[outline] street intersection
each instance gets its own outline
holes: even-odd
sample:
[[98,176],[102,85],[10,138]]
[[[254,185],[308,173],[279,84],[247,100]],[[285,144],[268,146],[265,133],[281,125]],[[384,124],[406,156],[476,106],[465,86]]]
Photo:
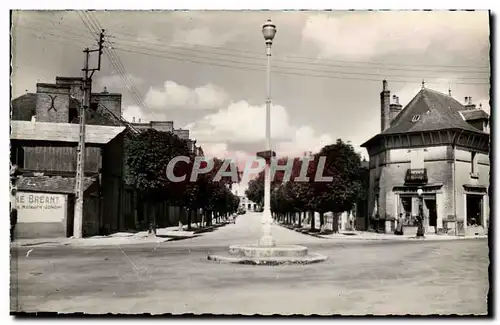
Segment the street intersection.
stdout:
[[437,241],[362,241],[338,242],[301,234],[273,224],[273,234],[278,244],[298,244],[307,246],[309,250],[327,255],[328,261],[312,265],[260,266],[218,264],[207,260],[207,253],[226,253],[229,245],[255,243],[261,235],[260,213],[249,213],[238,217],[236,222],[199,237],[155,244],[97,247],[19,247],[11,249],[11,311],[34,312],[38,311],[135,314],[146,313],[159,314],[170,313],[266,315],[273,314],[363,315],[372,314],[486,314],[487,306],[489,257],[487,239]]

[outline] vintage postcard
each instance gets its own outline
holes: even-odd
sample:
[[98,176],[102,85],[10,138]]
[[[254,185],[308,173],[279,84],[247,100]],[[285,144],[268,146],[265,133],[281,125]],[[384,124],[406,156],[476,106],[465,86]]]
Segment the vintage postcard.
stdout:
[[359,11],[227,11],[165,10],[155,11],[17,10],[11,12],[10,221],[10,311],[13,316],[41,312],[100,314],[200,315],[491,315],[489,269],[491,135],[490,131],[490,15],[489,11]]

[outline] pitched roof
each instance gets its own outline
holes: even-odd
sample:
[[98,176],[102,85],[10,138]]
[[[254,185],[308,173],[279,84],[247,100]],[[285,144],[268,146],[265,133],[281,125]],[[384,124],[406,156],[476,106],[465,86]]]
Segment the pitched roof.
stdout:
[[[17,181],[17,189],[20,191],[32,191],[52,193],[60,193],[73,194],[75,191],[75,177],[47,176],[38,176],[28,177],[20,176]],[[84,191],[85,191],[97,180],[91,177],[84,177],[83,184]]]
[[[412,132],[430,131],[454,128],[462,129],[470,131],[478,132],[478,130],[465,121],[462,117],[459,112],[465,110],[465,107],[459,102],[453,98],[444,94],[424,87],[406,106],[394,119],[390,127],[380,134],[394,134]],[[411,121],[416,114],[420,116],[416,122]]]
[[36,114],[36,109],[37,93],[27,93],[23,95],[16,98],[12,101],[12,120],[21,120],[30,121],[32,116]]
[[461,112],[461,113],[467,121],[482,119],[489,119],[489,115],[483,110],[482,109],[479,109],[475,110],[466,110]]
[[[11,140],[23,140],[46,141],[69,142],[77,143],[79,140],[79,134],[80,128],[79,124],[61,123],[38,122],[26,121],[11,121]],[[91,144],[107,144],[113,139],[125,130],[125,127],[109,126],[87,125],[86,127],[85,142]]]

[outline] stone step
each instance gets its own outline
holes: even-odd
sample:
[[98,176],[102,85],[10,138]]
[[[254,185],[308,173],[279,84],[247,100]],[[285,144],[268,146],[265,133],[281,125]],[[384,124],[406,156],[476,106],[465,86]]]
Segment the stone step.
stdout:
[[307,247],[295,245],[286,245],[270,247],[263,247],[256,245],[233,245],[229,247],[229,253],[231,256],[252,257],[293,257],[306,256],[308,253]]

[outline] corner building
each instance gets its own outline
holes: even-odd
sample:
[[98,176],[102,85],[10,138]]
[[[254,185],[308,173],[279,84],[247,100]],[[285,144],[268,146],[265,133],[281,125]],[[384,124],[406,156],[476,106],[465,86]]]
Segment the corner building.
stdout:
[[[416,233],[419,205],[422,204],[426,234],[433,233],[463,236],[487,234],[489,223],[490,143],[488,114],[473,104],[471,97],[466,97],[463,104],[452,97],[450,92],[445,94],[423,87],[403,109],[395,95],[391,98],[387,83],[384,79],[381,95],[381,132],[362,145],[367,149],[369,156],[369,187],[367,223],[370,229],[388,233],[394,231],[397,217],[402,216],[405,224],[405,234]],[[418,189],[422,189],[422,195],[418,196]]]

